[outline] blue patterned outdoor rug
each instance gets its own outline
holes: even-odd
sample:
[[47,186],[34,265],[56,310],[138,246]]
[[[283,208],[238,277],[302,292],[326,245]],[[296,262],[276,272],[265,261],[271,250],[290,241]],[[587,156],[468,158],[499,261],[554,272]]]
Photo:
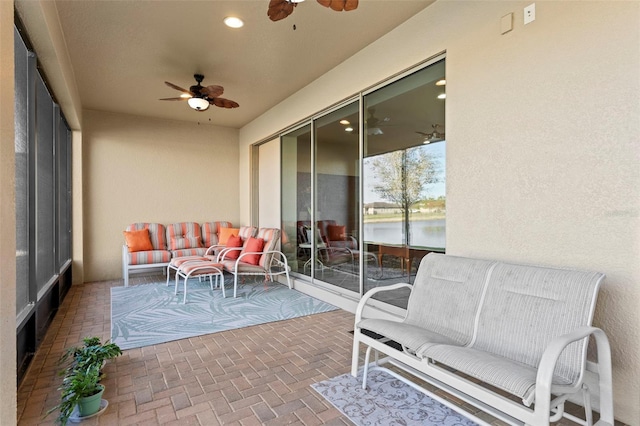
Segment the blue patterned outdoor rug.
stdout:
[[222,298],[221,289],[211,290],[207,281],[202,283],[195,279],[191,279],[188,284],[187,303],[182,305],[183,296],[181,287],[178,295],[174,295],[174,287],[161,283],[111,288],[111,340],[123,349],[129,349],[157,344],[201,335],[331,311],[338,308],[280,284],[270,283],[266,286],[261,283],[239,284],[237,298],[233,298],[233,285],[226,284],[227,298]]
[[482,421],[475,422],[464,415],[419,391],[379,369],[374,369],[369,371],[366,390],[361,389],[362,377],[361,372],[356,379],[349,373],[311,385],[316,391],[358,426],[371,425],[387,426],[392,425],[451,426],[470,426],[487,425]]

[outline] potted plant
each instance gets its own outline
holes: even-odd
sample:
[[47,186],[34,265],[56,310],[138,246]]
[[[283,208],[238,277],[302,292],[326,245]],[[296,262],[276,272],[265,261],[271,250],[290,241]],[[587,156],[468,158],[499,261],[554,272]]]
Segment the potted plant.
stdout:
[[49,414],[59,408],[59,414],[56,421],[65,426],[77,405],[80,418],[94,414],[99,411],[104,387],[99,382],[100,371],[97,365],[92,365],[84,369],[75,369],[71,370],[64,376],[62,385],[57,389],[61,391],[61,402],[46,413]]
[[83,345],[68,348],[60,359],[61,363],[69,361],[68,366],[60,372],[64,377],[61,385],[58,389],[61,393],[61,399],[60,403],[48,411],[47,415],[58,409],[59,413],[56,421],[65,426],[77,405],[79,418],[95,414],[100,410],[104,386],[99,383],[102,375],[101,370],[106,360],[114,358],[122,354],[120,347],[113,343],[102,343],[98,337],[88,337],[83,339]]

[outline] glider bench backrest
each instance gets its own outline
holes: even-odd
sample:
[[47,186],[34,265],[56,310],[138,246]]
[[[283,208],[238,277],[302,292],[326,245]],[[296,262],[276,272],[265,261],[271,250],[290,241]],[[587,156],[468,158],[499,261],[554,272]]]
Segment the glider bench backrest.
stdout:
[[[585,372],[588,337],[594,333],[598,347],[599,361],[604,361],[605,379],[611,373],[607,361],[609,348],[603,333],[591,326],[598,289],[604,277],[602,273],[514,264],[431,253],[423,258],[411,291],[404,320],[400,321],[362,317],[367,300],[385,288],[373,289],[361,299],[356,315],[352,372],[355,377],[358,369],[359,345],[363,343],[424,374],[445,383],[490,405],[497,405],[496,409],[529,424],[549,424],[549,392],[555,395],[572,394],[581,390]],[[519,397],[523,401],[516,409],[498,398],[486,387],[472,384],[451,369]],[[362,330],[373,332],[401,345],[403,350],[396,350],[376,339],[363,334]],[[539,373],[548,376],[549,384],[540,383]],[[604,401],[605,411],[609,412],[609,401]],[[401,288],[407,284],[397,284],[388,288]],[[535,411],[528,408],[535,402]],[[446,365],[448,369],[439,368],[439,364]]]

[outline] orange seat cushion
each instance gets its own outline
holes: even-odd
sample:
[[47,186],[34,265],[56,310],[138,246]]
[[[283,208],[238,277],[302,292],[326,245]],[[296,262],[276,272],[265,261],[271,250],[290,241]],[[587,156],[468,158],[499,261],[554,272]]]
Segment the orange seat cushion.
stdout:
[[129,252],[148,251],[154,250],[150,239],[149,230],[145,228],[141,230],[127,231],[123,231],[123,232],[128,249]]

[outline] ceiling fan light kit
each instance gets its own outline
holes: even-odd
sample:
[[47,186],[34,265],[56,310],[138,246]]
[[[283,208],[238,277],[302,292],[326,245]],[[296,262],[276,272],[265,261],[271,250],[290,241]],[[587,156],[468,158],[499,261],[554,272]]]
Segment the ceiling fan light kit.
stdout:
[[188,102],[189,106],[195,110],[199,111],[203,111],[207,109],[208,109],[209,105],[208,101],[202,98],[192,97],[193,98],[188,98]]

